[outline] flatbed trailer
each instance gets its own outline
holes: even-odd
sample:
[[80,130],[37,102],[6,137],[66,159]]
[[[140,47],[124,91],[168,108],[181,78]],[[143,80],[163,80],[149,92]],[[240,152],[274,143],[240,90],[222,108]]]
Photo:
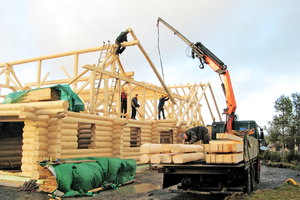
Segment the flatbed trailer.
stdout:
[[[244,157],[243,161],[236,164],[208,164],[204,161],[196,161],[183,164],[160,164],[157,166],[158,172],[163,173],[163,189],[173,186],[178,184],[177,190],[171,189],[170,192],[196,193],[197,194],[232,194],[251,193],[255,188],[260,179],[260,161],[258,156],[259,152],[258,131],[255,121],[240,121],[235,123],[236,127],[255,127],[256,129],[253,136],[249,136],[245,135],[243,139],[244,149],[243,153]],[[217,122],[213,126],[212,137],[215,141],[215,135],[224,123]]]

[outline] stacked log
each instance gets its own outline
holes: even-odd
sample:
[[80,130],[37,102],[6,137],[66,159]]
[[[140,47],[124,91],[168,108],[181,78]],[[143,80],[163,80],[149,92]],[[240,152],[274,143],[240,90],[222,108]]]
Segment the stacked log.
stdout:
[[42,169],[44,176],[43,178],[45,179],[41,185],[40,186],[38,191],[42,191],[48,193],[52,193],[57,187],[57,182],[56,178],[47,168],[43,167]]
[[0,139],[0,169],[9,168],[21,167],[22,149],[22,137],[14,137],[10,138]]
[[[113,132],[112,138],[113,148],[112,146],[113,152],[113,156],[119,158],[123,158],[123,153],[124,145],[123,147],[124,137],[125,137],[125,141],[129,140],[124,136],[124,131],[125,133],[126,137],[128,135],[128,131],[126,128],[125,132],[123,126],[123,125],[128,123],[128,120],[125,118],[121,118],[119,119],[115,119],[113,124],[113,128],[112,134]],[[130,131],[129,134],[130,136]],[[129,147],[128,145],[127,147]]]
[[[166,143],[173,144],[174,140],[174,135],[176,137],[177,132],[177,128],[175,127],[176,123],[176,120],[157,120],[157,127],[153,129],[153,132],[158,132],[159,138],[159,143]],[[175,134],[172,133],[176,132],[175,133]]]
[[[61,159],[80,157],[113,157],[112,148],[112,120],[114,119],[108,117],[95,115],[72,112],[68,112],[68,116],[63,118],[62,117],[61,133],[62,137],[61,148]],[[78,142],[79,136],[85,138],[91,136],[89,140],[88,139],[84,139]],[[90,142],[86,150],[86,145],[82,144]]]
[[[129,119],[127,124],[123,127],[123,154],[122,158],[125,159],[134,159],[139,162],[141,154],[139,148],[140,150],[140,145],[143,145],[144,143],[148,143],[152,141],[151,134],[152,126],[152,122],[150,121],[141,121]],[[133,145],[131,147],[131,144],[135,144]]]
[[151,143],[160,143],[159,131],[156,130],[158,126],[157,120],[155,120],[154,122],[153,120],[152,127],[152,134],[151,132],[152,138]]
[[88,147],[91,143],[91,139],[95,134],[95,128],[94,124],[88,123],[79,123],[78,126],[78,135],[77,133],[78,141],[78,149],[88,149]]
[[209,142],[209,144],[205,144],[205,150],[210,154],[206,154],[206,163],[211,164],[211,163],[216,164],[235,164],[242,161],[244,159],[243,154],[243,150],[244,148],[243,143],[243,139],[240,137],[233,135],[225,133],[218,133],[216,137],[220,140],[214,140]]
[[49,127],[48,128],[49,133],[48,134],[47,136],[48,140],[47,142],[49,146],[47,150],[48,154],[47,158],[48,157],[54,158],[60,158],[61,156],[61,135],[61,131],[62,119],[58,118],[50,118],[48,122]]
[[25,119],[24,124],[23,133],[22,160],[22,164],[21,168],[23,176],[29,176],[31,177],[34,172],[38,170],[38,162],[42,160],[42,156],[47,156],[48,152],[47,151],[48,146],[47,141],[47,136],[48,132],[47,128],[46,128],[48,124],[41,121],[39,122],[33,122]]
[[137,147],[141,146],[141,129],[136,127],[131,127],[130,130],[131,128],[130,133],[130,147]]
[[194,145],[174,144],[145,144],[141,146],[140,151],[144,154],[140,156],[140,162],[143,163],[147,163],[149,162],[157,164],[160,163],[174,163],[178,164],[185,163],[193,161],[201,160],[205,158],[205,154],[204,147],[203,145]]

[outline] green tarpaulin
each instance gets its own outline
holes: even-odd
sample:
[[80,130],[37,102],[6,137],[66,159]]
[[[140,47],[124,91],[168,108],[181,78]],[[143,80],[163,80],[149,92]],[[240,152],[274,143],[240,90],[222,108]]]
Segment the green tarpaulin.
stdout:
[[[110,188],[116,188],[122,184],[133,179],[135,175],[136,167],[136,161],[133,159],[125,159],[102,157],[87,157],[85,158],[79,158],[65,159],[68,160],[94,160],[98,161],[96,162],[68,163],[53,165],[55,171],[57,183],[57,190],[65,193],[63,197],[75,196],[92,195],[92,193],[86,193],[90,190],[100,187],[105,187],[109,183]],[[48,163],[41,162],[40,165],[45,165]]]
[[[61,100],[67,100],[69,103],[69,111],[79,112],[80,111],[84,111],[84,103],[83,103],[75,92],[73,92],[69,85],[63,84],[64,85],[59,84],[57,85],[56,85],[48,87],[49,88],[53,88],[57,89],[61,91]],[[32,90],[28,90],[24,91],[9,93],[5,98],[3,102],[3,104],[5,104],[18,103],[20,100],[22,96],[27,95],[25,94]],[[33,90],[44,89],[42,88],[38,88],[37,89],[33,89]]]

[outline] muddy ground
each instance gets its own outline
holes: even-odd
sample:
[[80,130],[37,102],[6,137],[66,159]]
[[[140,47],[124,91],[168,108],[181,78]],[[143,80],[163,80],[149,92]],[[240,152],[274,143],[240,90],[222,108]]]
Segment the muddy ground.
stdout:
[[[162,175],[156,171],[151,171],[148,169],[139,170],[136,174],[135,179],[143,182],[141,183],[135,183],[125,186],[121,187],[117,190],[113,190],[102,192],[100,195],[92,197],[80,197],[64,198],[70,200],[79,200],[86,199],[90,200],[93,199],[98,200],[102,199],[121,200],[137,199],[140,200],[155,200],[160,199],[167,200],[171,199],[178,200],[183,199],[187,200],[198,199],[223,199],[226,197],[218,196],[207,196],[192,194],[187,194],[169,193],[167,189],[162,190],[160,188],[162,184]],[[270,167],[262,165],[261,170],[261,179],[257,189],[273,189],[274,187],[282,185],[286,179],[291,178],[300,183],[300,171],[284,168],[278,168]],[[41,192],[30,192],[18,191],[18,188],[0,186],[0,200],[9,200],[13,199],[20,200],[29,200],[33,199],[44,200],[48,200],[49,196],[45,193]]]

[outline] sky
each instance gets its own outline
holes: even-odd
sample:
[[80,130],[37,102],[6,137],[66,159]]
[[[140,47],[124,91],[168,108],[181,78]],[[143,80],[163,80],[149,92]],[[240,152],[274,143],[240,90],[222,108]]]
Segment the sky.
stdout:
[[[225,63],[230,74],[237,104],[236,113],[240,120],[255,120],[259,126],[267,125],[275,114],[274,101],[282,95],[289,96],[293,93],[299,92],[300,81],[299,77],[300,71],[298,60],[300,53],[300,1],[262,0],[243,1],[237,0],[130,0],[54,0],[50,1],[44,0],[0,0],[0,63],[100,46],[109,40],[113,42],[120,32],[130,27],[134,32],[160,73],[164,72],[165,83],[171,85],[202,83],[210,82],[221,113],[226,104],[219,77],[207,64],[204,69],[199,69],[199,61],[188,56],[190,53],[187,45],[160,22],[159,29],[156,25],[158,17],[162,18],[192,42],[201,42],[221,60]],[[124,67],[125,71],[135,71],[135,79],[158,85],[160,84],[148,63],[137,47],[128,47],[120,57]],[[21,81],[30,82],[35,81],[36,73],[36,66],[28,65],[14,68]],[[49,71],[49,79],[56,77],[66,78],[60,67],[50,62],[42,68],[42,77]],[[81,64],[97,64],[97,56],[80,60]],[[203,102],[203,115],[205,123],[209,124],[211,120]],[[158,51],[158,44],[161,54],[161,66]],[[132,40],[130,35],[127,40]]]

